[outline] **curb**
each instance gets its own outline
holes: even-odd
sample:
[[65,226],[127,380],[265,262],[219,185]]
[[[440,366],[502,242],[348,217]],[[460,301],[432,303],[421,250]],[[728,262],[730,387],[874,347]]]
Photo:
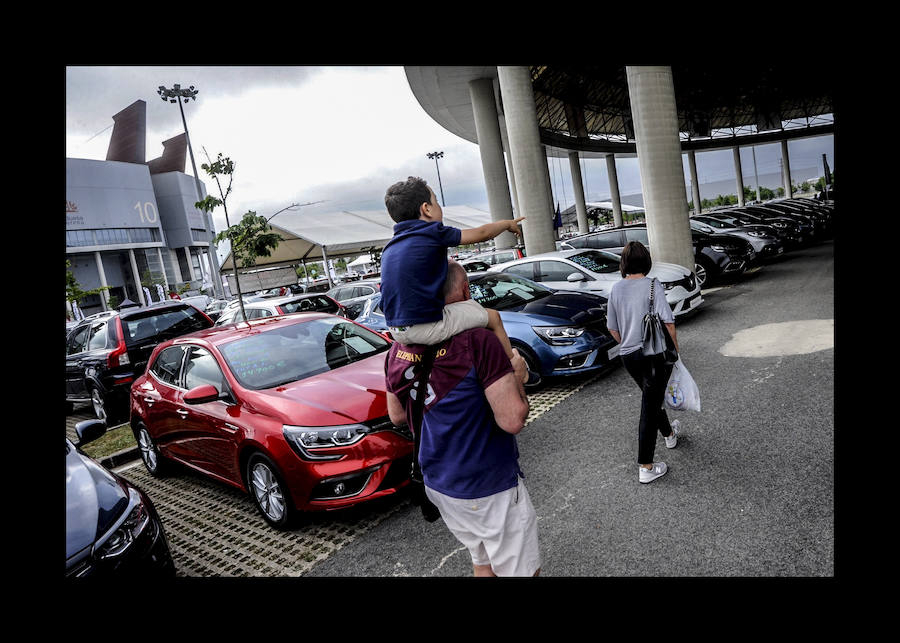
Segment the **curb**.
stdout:
[[98,461],[102,466],[108,469],[112,469],[140,459],[140,449],[137,446],[119,451],[103,458]]

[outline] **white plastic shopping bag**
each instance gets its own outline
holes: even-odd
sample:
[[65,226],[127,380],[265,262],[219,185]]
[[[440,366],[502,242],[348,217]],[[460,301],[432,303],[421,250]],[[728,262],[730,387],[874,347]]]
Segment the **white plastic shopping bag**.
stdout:
[[701,408],[699,391],[694,380],[679,357],[674,366],[666,387],[663,408],[682,411],[686,410],[700,412]]

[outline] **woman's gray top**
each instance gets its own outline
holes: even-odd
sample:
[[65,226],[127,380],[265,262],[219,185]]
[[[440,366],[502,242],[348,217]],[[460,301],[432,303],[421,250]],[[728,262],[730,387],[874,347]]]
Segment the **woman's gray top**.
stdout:
[[[642,323],[644,315],[649,311],[650,277],[635,279],[623,279],[613,284],[608,302],[607,315],[607,327],[620,333],[621,339],[619,355],[625,355],[640,349],[642,345]],[[674,317],[670,306],[666,300],[664,288],[657,278],[653,278],[654,285],[654,307],[663,323],[674,323]]]

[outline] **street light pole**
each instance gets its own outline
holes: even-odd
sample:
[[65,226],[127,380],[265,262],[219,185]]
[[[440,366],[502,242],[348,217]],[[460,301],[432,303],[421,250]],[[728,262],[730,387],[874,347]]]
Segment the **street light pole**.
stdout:
[[437,170],[437,174],[439,183],[439,187],[441,195],[442,206],[445,206],[444,198],[440,176],[439,170],[438,159],[443,158],[443,151],[437,151],[435,152],[427,153],[427,157],[435,160]]
[[[197,202],[203,199],[200,182],[195,162],[183,108],[182,101],[193,99],[196,101],[197,91],[192,84],[188,89],[182,89],[179,84],[175,84],[171,90],[159,85],[158,92],[162,100],[174,103],[178,103],[182,119],[192,166],[197,194]],[[212,218],[210,213],[204,213],[204,220],[206,231],[209,236],[208,254],[210,263],[213,290],[216,297],[220,299],[225,299],[224,290],[222,284],[212,226]]]

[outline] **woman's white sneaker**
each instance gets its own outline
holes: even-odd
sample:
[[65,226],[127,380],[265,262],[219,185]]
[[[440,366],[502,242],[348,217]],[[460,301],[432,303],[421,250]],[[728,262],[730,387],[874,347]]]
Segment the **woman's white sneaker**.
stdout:
[[680,431],[680,420],[674,420],[671,424],[672,433],[669,437],[665,437],[665,443],[667,448],[671,449],[676,447],[678,439],[677,437]]
[[639,465],[639,483],[648,483],[666,474],[668,469],[666,463],[662,462],[654,462],[649,470]]

